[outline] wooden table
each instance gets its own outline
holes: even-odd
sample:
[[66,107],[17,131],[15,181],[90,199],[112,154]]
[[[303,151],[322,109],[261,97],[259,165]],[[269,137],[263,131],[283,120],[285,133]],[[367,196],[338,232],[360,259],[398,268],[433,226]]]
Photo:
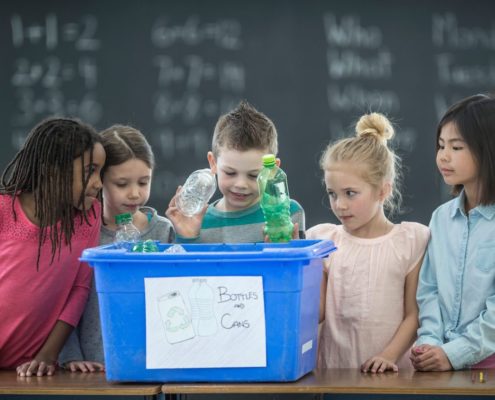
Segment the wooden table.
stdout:
[[[224,393],[237,394],[256,393],[301,394],[305,393],[320,394],[386,394],[451,395],[465,395],[478,396],[495,395],[495,369],[490,370],[441,372],[416,372],[412,370],[401,371],[397,373],[375,374],[364,374],[355,369],[331,369],[327,370],[316,370],[295,382],[282,383],[168,383],[161,386],[164,394],[193,394]],[[480,382],[480,372],[483,373],[484,382]]]
[[161,384],[157,383],[142,383],[137,384],[117,383],[112,383],[107,381],[104,373],[73,373],[62,371],[57,371],[55,375],[51,376],[37,377],[18,377],[15,371],[6,371],[4,370],[0,372],[0,396],[5,394],[26,395],[99,395],[138,396],[142,396],[149,399],[154,399],[161,395]]

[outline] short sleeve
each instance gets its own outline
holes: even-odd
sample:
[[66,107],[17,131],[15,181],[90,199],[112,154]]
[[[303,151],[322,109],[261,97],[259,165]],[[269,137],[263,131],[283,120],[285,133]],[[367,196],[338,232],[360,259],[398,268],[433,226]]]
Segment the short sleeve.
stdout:
[[430,231],[428,227],[424,225],[418,223],[412,222],[403,223],[404,228],[405,228],[410,245],[410,259],[411,261],[406,272],[407,274],[413,270],[424,255],[426,250],[427,245],[430,237]]

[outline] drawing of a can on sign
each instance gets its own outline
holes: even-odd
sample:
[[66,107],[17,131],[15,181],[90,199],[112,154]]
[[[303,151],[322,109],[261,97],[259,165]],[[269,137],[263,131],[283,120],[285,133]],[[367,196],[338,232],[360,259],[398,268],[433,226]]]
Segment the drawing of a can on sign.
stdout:
[[182,297],[181,293],[177,291],[173,291],[161,296],[157,298],[158,306],[160,315],[164,329],[167,342],[171,344],[182,342],[196,337],[193,329],[191,317]]

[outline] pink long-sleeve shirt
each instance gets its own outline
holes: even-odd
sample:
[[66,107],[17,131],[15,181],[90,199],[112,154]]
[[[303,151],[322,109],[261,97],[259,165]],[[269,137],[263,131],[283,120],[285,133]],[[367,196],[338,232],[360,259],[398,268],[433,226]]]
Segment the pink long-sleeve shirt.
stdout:
[[13,368],[33,358],[41,348],[58,320],[76,326],[83,311],[91,285],[92,271],[88,265],[78,260],[83,250],[98,245],[100,226],[100,203],[95,203],[95,217],[91,211],[88,216],[91,226],[78,216],[74,220],[75,230],[71,242],[71,247],[64,245],[60,253],[60,257],[56,254],[54,260],[51,264],[51,244],[49,240],[42,245],[38,271],[36,265],[39,228],[26,218],[17,197],[15,201],[16,221],[13,216],[10,196],[0,195],[0,369]]

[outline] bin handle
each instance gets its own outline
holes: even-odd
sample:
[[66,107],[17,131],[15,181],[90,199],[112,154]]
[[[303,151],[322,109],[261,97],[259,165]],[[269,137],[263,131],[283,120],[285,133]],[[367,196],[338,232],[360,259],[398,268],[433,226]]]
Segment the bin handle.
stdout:
[[337,249],[333,241],[329,240],[322,240],[314,245],[312,250],[311,248],[312,254],[316,257],[326,258],[329,254]]

